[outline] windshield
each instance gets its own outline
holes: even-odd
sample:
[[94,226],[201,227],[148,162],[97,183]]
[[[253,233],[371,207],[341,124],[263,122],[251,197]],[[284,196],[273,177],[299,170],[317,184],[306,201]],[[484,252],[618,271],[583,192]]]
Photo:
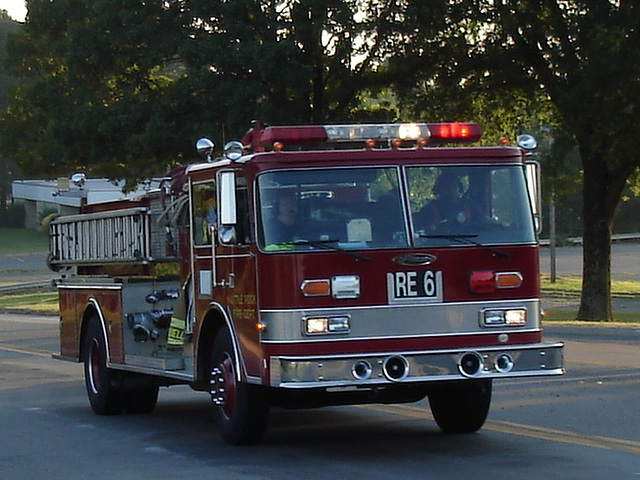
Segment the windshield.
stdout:
[[399,170],[395,167],[365,168],[281,171],[264,173],[258,177],[260,216],[260,247],[267,251],[387,248],[408,247],[406,223],[399,187]]
[[406,171],[415,246],[433,246],[454,245],[463,243],[484,244],[529,243],[535,241],[535,237],[523,170],[520,166],[483,166],[465,167],[408,167]]
[[[258,176],[259,233],[260,247],[266,251],[281,252],[297,250],[341,250],[466,245],[493,245],[535,242],[535,235],[522,166],[515,165],[482,165],[478,166],[431,166],[389,167],[344,168],[266,172]],[[403,205],[408,205],[410,216],[409,223]],[[403,204],[402,194],[406,191],[407,199]]]

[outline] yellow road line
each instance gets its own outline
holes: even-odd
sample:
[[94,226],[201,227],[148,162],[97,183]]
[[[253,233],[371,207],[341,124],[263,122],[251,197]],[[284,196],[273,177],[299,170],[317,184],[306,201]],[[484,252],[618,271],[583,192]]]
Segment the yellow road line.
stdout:
[[627,364],[608,362],[595,361],[585,360],[575,360],[567,359],[565,363],[572,363],[578,365],[583,365],[598,366],[607,367],[630,368],[639,368],[639,364]]
[[488,421],[484,427],[492,431],[535,438],[596,448],[621,451],[636,454],[640,454],[640,442],[633,441],[609,437],[565,431],[530,425],[526,425],[503,421]]
[[[635,454],[640,454],[640,442],[609,437],[564,431],[542,427],[497,420],[488,420],[483,429],[502,433],[558,442],[603,449],[620,451]],[[387,413],[423,419],[432,417],[427,407],[418,407],[402,405],[366,405],[361,408]]]
[[30,349],[19,348],[11,345],[5,344],[0,343],[0,350],[6,351],[14,353],[18,353],[30,355],[34,355],[47,358],[52,358],[52,353],[47,351]]

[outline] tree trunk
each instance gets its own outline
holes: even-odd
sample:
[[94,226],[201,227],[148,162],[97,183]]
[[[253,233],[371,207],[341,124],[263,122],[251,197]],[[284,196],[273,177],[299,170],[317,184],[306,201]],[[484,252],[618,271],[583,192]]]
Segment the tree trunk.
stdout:
[[613,321],[613,314],[611,298],[611,238],[615,209],[619,201],[622,190],[630,173],[627,167],[611,171],[606,169],[605,164],[602,160],[590,161],[583,156],[584,175],[583,190],[583,270],[581,300],[577,319],[591,321]]

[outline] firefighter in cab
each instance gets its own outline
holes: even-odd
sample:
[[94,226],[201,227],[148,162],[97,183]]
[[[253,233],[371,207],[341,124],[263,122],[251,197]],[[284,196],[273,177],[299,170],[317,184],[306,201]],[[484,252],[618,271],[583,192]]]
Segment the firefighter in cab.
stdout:
[[444,227],[460,224],[464,224],[469,222],[471,215],[470,209],[468,203],[463,195],[463,188],[462,183],[459,177],[453,173],[444,171],[437,178],[433,188],[433,192],[435,199],[428,203],[420,210],[416,216],[416,223],[427,231],[436,232]]

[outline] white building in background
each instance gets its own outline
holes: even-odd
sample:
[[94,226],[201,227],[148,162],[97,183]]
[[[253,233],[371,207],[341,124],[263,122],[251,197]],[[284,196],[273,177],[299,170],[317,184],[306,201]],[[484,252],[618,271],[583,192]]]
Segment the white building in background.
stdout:
[[[92,204],[101,202],[134,198],[143,194],[148,189],[150,185],[142,185],[135,191],[123,193],[124,182],[113,182],[106,179],[95,179],[76,177],[76,183],[67,178],[60,178],[56,180],[17,180],[12,182],[12,192],[13,202],[23,204],[26,212],[25,227],[30,228],[40,228],[41,221],[46,215],[56,212],[62,215],[74,214],[79,212],[82,205]],[[156,188],[158,182],[153,182]]]

